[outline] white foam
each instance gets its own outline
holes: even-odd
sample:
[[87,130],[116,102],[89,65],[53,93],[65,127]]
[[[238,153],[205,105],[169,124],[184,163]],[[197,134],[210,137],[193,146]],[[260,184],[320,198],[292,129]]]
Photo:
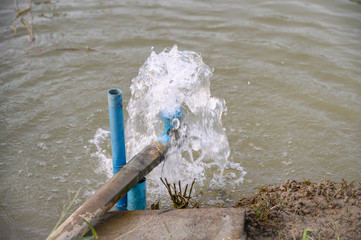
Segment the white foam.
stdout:
[[[171,112],[181,105],[183,110],[183,116],[180,134],[180,138],[177,142],[173,142],[167,153],[164,163],[162,163],[147,176],[147,191],[151,201],[159,198],[163,199],[167,198],[167,191],[159,179],[160,177],[167,178],[170,183],[181,181],[183,185],[191,183],[196,177],[195,189],[199,191],[206,188],[204,192],[214,189],[227,188],[231,191],[237,188],[238,184],[242,183],[245,172],[240,164],[228,160],[230,153],[230,149],[225,131],[221,123],[222,115],[227,112],[225,100],[211,96],[210,87],[210,79],[212,75],[212,69],[204,63],[201,56],[197,53],[190,51],[179,51],[176,45],[172,49],[166,49],[158,54],[153,51],[140,69],[137,77],[132,80],[130,100],[126,109],[129,115],[126,125],[125,134],[127,159],[130,159],[148,144],[155,140],[162,131],[163,123],[161,112]],[[106,172],[108,176],[112,177],[112,164],[110,146],[110,132],[99,128],[91,141],[95,146],[97,151],[91,155],[99,159],[100,166],[99,171]]]
[[[213,73],[211,68],[204,63],[200,54],[190,51],[179,51],[175,45],[172,49],[166,49],[158,54],[153,51],[139,71],[138,76],[132,80],[131,91],[131,98],[127,107],[129,116],[126,127],[127,157],[132,157],[153,140],[162,132],[163,123],[160,113],[164,111],[173,111],[178,106],[182,106],[184,117],[182,124],[180,143],[174,144],[168,152],[164,163],[148,175],[150,194],[166,193],[159,179],[162,175],[172,182],[180,180],[186,184],[197,178],[197,186],[202,187],[207,182],[206,186],[224,185],[225,178],[223,174],[224,170],[230,167],[227,163],[230,154],[230,150],[226,134],[222,126],[221,117],[227,111],[225,100],[211,96],[210,87],[210,79]],[[241,172],[229,178],[242,182],[245,173],[241,167],[237,166],[237,170]],[[212,175],[212,179],[207,178]]]
[[110,151],[106,149],[110,149],[110,131],[109,131],[99,128],[96,132],[94,138],[88,141],[91,143],[96,147],[96,151],[93,153],[91,153],[91,156],[97,158],[99,161],[99,166],[96,170],[100,173],[105,173],[109,178],[112,177],[112,164],[111,151]]

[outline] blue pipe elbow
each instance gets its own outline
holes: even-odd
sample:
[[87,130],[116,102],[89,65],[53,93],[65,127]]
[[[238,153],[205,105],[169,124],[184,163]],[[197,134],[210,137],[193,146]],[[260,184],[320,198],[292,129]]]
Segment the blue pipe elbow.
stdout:
[[183,115],[183,111],[181,106],[177,106],[174,110],[175,111],[165,111],[161,112],[161,118],[162,116],[164,122],[163,125],[163,131],[158,137],[158,141],[166,145],[168,145],[171,139],[170,135],[170,131],[177,129],[180,127],[180,122],[181,118]]

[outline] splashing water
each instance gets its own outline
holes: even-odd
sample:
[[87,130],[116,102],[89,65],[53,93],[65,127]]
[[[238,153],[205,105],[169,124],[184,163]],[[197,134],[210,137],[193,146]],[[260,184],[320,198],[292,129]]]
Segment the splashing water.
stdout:
[[[225,131],[222,126],[221,117],[226,111],[225,101],[211,96],[210,87],[210,79],[212,75],[212,69],[204,63],[201,56],[197,53],[190,51],[179,51],[176,45],[170,49],[166,49],[157,55],[153,50],[137,75],[132,81],[131,90],[131,98],[126,109],[129,115],[126,125],[125,133],[127,160],[129,160],[151,142],[157,140],[157,136],[162,132],[163,125],[162,112],[173,112],[181,105],[183,112],[182,122],[179,131],[179,140],[172,141],[164,161],[147,176],[147,192],[149,201],[167,198],[167,191],[160,181],[160,177],[167,178],[170,183],[181,181],[183,185],[192,182],[193,178],[197,178],[195,187],[196,195],[200,196],[204,202],[212,203],[212,198],[222,196],[218,201],[227,200],[225,196],[234,191],[238,184],[242,183],[245,172],[240,164],[229,160],[230,150]],[[99,172],[105,172],[110,177],[112,173],[110,150],[110,132],[99,128],[90,143],[95,145],[97,151],[91,155],[96,156],[100,163]]]
[[94,138],[89,141],[89,143],[93,144],[96,148],[96,152],[95,153],[91,153],[91,157],[96,157],[99,161],[99,166],[97,170],[98,174],[99,173],[103,172],[107,174],[108,178],[111,178],[113,174],[112,163],[111,153],[110,138],[110,131],[109,131],[99,128],[96,132]]
[[225,131],[222,127],[221,116],[226,110],[225,101],[211,96],[210,87],[210,78],[212,74],[212,69],[204,63],[201,56],[197,53],[189,51],[179,51],[176,45],[171,49],[166,49],[157,55],[153,50],[139,72],[138,76],[132,80],[131,91],[131,98],[127,107],[127,111],[129,115],[125,133],[126,141],[127,159],[129,159],[140,151],[145,146],[155,140],[162,131],[163,123],[160,112],[171,112],[181,105],[184,114],[180,131],[180,139],[172,143],[166,155],[165,162],[152,171],[148,176],[148,194],[153,195],[166,193],[159,180],[160,177],[166,177],[171,183],[180,180],[184,183],[190,183],[195,177],[199,192],[202,189],[220,188],[225,187],[227,181],[231,180],[234,185],[242,181],[245,173],[238,163],[228,162],[230,150]]

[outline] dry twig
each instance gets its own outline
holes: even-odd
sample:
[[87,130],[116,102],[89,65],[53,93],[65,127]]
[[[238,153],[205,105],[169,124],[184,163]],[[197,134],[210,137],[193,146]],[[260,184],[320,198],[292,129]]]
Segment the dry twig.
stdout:
[[107,52],[92,48],[88,46],[84,46],[86,47],[73,48],[75,47],[61,48],[47,48],[33,47],[28,50],[24,55],[30,55],[35,54],[40,57],[41,57],[45,54],[47,54],[51,53],[55,51],[72,51],[77,52],[75,51],[93,52],[97,52],[103,54],[111,55],[116,56],[117,54],[109,52]]
[[[17,32],[15,24],[16,20],[20,17],[21,17],[20,19],[21,23],[25,26],[28,32],[31,41],[34,41],[35,38],[34,37],[32,25],[32,18],[31,14],[32,0],[28,0],[28,8],[21,10],[19,10],[17,0],[15,0],[14,3],[14,8],[16,12],[16,15],[13,21],[12,27],[14,31],[14,34],[15,36]],[[27,21],[22,17],[21,16],[26,13],[27,13]]]
[[171,240],[173,240],[173,237],[168,227],[164,221],[163,222],[169,235],[170,239]]
[[179,189],[178,191],[175,183],[174,182],[172,187],[172,185],[168,183],[167,179],[163,180],[164,179],[160,178],[162,182],[167,189],[172,201],[173,201],[174,207],[178,209],[187,208],[189,204],[193,207],[198,208],[200,204],[200,202],[196,202],[194,203],[190,201],[193,188],[196,179],[194,179],[191,185],[190,191],[189,192],[187,196],[188,183],[186,186],[183,195],[182,193],[182,189],[180,181],[178,183]]

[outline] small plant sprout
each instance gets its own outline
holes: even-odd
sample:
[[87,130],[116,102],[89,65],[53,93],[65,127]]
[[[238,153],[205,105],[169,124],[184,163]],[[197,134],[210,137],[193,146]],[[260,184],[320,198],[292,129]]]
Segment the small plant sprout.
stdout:
[[307,229],[309,228],[305,229],[304,228],[302,240],[312,240],[312,239],[309,235],[309,234],[307,233],[312,232],[314,231],[311,229]]

